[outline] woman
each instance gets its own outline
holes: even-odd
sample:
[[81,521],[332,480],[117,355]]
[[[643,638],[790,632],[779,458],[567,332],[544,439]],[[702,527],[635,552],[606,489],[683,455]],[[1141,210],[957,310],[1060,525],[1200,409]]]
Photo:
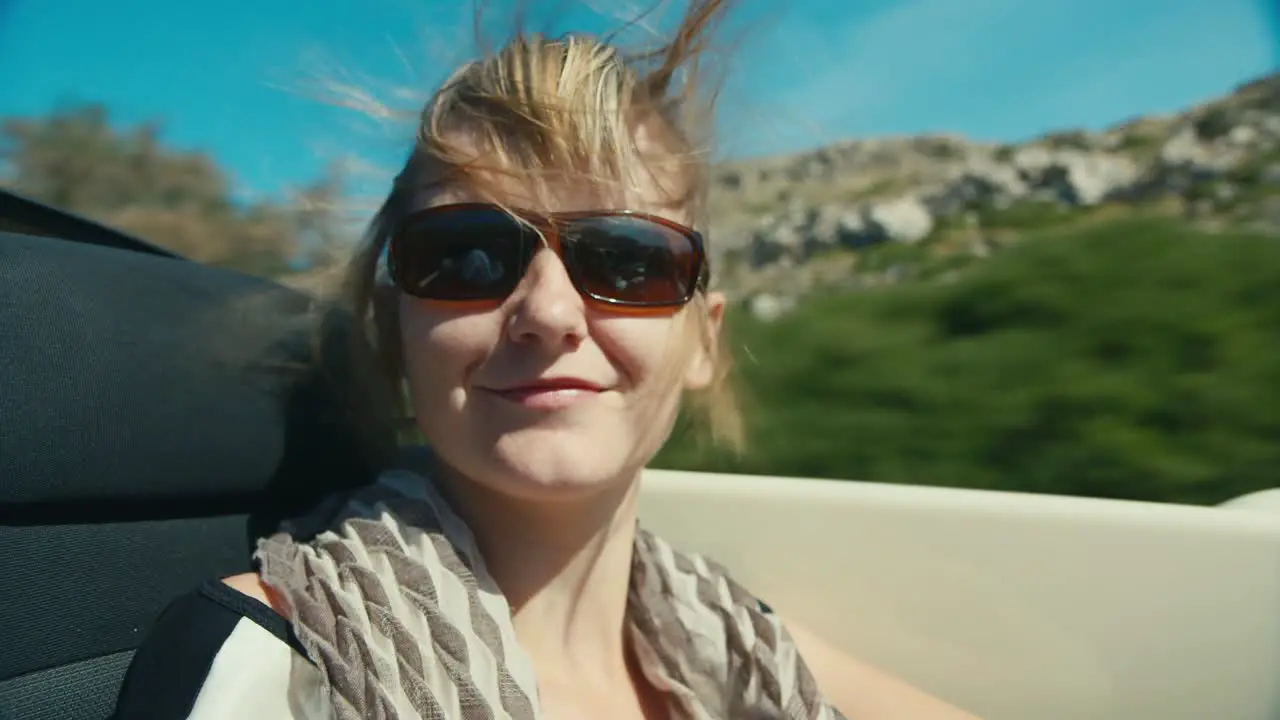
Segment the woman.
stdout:
[[962,718],[961,712],[841,655],[808,631],[780,620],[710,561],[681,554],[636,526],[638,474],[668,437],[685,393],[692,393],[714,436],[732,443],[740,433],[725,378],[728,359],[718,340],[725,299],[709,290],[704,236],[707,180],[699,99],[689,76],[725,6],[723,0],[694,0],[671,42],[652,54],[628,57],[596,38],[522,35],[491,56],[463,67],[447,80],[422,114],[418,146],[396,181],[350,271],[351,302],[361,317],[371,317],[389,388],[407,387],[408,405],[435,455],[415,472],[397,471],[259,544],[260,573],[228,579],[170,607],[140,653],[121,698],[119,718],[567,718]]

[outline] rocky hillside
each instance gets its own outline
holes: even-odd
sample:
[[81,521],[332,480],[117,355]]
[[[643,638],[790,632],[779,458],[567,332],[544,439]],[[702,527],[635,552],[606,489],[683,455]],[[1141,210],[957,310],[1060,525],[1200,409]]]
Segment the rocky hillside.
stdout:
[[1170,116],[1136,118],[1100,132],[1071,131],[1051,134],[1017,145],[977,143],[953,135],[853,140],[799,154],[731,163],[719,167],[711,204],[715,265],[719,285],[736,298],[747,300],[758,315],[775,316],[807,289],[823,285],[862,286],[897,282],[913,277],[943,277],[1014,242],[1029,229],[1084,221],[1100,215],[1141,212],[1175,215],[1209,228],[1247,227],[1280,234],[1280,72],[1246,84],[1229,95]]

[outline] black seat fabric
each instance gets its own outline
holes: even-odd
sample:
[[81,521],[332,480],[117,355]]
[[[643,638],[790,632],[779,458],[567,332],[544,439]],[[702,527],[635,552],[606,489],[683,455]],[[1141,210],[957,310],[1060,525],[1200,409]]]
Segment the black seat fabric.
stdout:
[[0,233],[0,720],[99,720],[109,716],[129,656],[166,602],[202,581],[249,570],[252,540],[329,491],[368,481],[378,465],[356,434],[390,442],[355,417],[345,398],[353,327],[335,312],[326,316],[326,342],[316,343],[314,311],[306,297],[264,281],[178,259],[88,244]]

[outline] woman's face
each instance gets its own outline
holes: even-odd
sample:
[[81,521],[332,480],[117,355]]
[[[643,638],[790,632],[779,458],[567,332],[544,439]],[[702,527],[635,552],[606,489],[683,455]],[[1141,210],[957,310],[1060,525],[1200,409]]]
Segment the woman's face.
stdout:
[[[455,472],[494,491],[527,499],[572,498],[634,477],[667,439],[677,414],[682,390],[706,386],[714,373],[711,341],[719,330],[724,298],[714,293],[671,314],[651,316],[619,315],[590,304],[574,287],[558,254],[548,247],[540,249],[515,292],[492,309],[464,310],[400,293],[399,306],[404,364],[413,407],[420,427],[439,459]],[[660,215],[684,224],[688,219],[654,201],[659,195],[651,184],[627,195],[626,208]],[[550,208],[555,211],[601,209],[599,202],[575,202],[568,192]],[[472,200],[461,193],[443,193],[430,201],[434,205]],[[519,193],[505,193],[504,201],[521,206]],[[704,319],[712,332],[702,333]]]

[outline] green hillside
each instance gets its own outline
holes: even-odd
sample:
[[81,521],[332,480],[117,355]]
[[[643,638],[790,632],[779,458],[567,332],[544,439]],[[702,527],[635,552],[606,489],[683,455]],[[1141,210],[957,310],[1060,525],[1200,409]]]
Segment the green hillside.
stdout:
[[1172,219],[1133,217],[1059,229],[1042,229],[948,282],[914,282],[876,290],[830,292],[806,297],[795,311],[770,324],[738,312],[730,323],[738,368],[749,408],[750,452],[738,459],[707,449],[684,429],[656,464],[663,467],[842,478],[1193,503],[1215,503],[1239,494],[1280,484],[1280,240],[1273,236],[1199,231]]

